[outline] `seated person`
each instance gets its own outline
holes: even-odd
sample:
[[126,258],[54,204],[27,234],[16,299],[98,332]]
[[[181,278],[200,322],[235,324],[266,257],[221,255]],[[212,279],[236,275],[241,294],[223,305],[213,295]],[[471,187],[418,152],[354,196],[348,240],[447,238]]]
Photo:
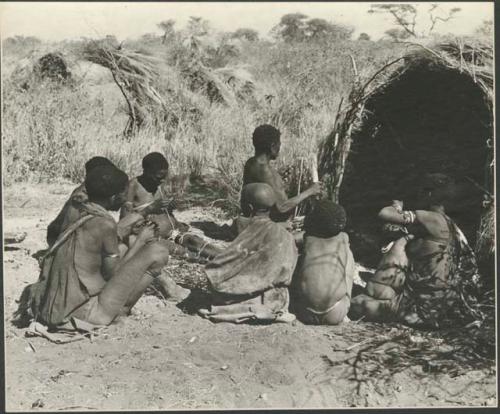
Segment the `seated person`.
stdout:
[[[169,170],[169,164],[165,157],[156,151],[145,156],[142,161],[143,174],[130,181],[129,188],[127,195],[127,200],[121,211],[122,218],[132,213],[143,212],[147,209],[147,214],[142,214],[146,217],[157,224],[160,236],[164,238],[169,238],[180,245],[199,256],[209,259],[215,256],[218,251],[215,247],[209,244],[203,239],[196,235],[188,232],[189,226],[178,221],[173,214],[175,203],[166,199],[166,193],[163,185],[167,179]],[[157,208],[160,203],[161,207]]]
[[126,201],[122,207],[120,216],[123,217],[132,212],[139,212],[152,206],[155,200],[161,200],[161,205],[153,210],[149,209],[148,214],[159,214],[168,211],[171,215],[175,205],[173,202],[166,199],[162,185],[168,177],[169,166],[168,162],[164,156],[156,151],[145,156],[142,161],[143,173],[139,176],[131,180],[129,184]]
[[415,237],[408,242],[406,249],[411,269],[406,275],[402,292],[390,301],[369,302],[373,309],[365,309],[365,314],[374,320],[381,317],[385,320],[389,317],[412,326],[431,328],[453,327],[484,318],[478,301],[481,294],[482,280],[478,272],[475,256],[460,228],[445,212],[445,204],[453,203],[454,180],[442,174],[427,174],[423,179],[422,187],[418,192],[418,202],[420,209],[404,211],[402,202],[397,200],[380,211],[379,218],[386,223],[406,226]]
[[253,183],[243,187],[243,194],[249,202],[250,216],[249,224],[229,246],[205,266],[211,292],[211,304],[208,309],[199,309],[200,315],[213,321],[225,321],[237,323],[251,321],[278,321],[289,322],[295,318],[288,313],[289,299],[288,285],[290,284],[297,259],[297,252],[293,236],[282,226],[269,219],[270,211],[276,202],[275,193],[269,185],[262,183]]
[[346,214],[344,208],[326,199],[316,202],[311,212],[306,215],[304,222],[305,231],[303,252],[299,261],[294,278],[294,292],[296,299],[294,310],[299,320],[307,324],[337,325],[343,321],[349,311],[351,294],[355,272],[355,262],[350,248],[348,235],[342,231],[346,224]]
[[125,173],[110,165],[102,165],[91,170],[85,180],[85,189],[89,199],[79,205],[77,217],[65,216],[61,229],[62,233],[44,258],[39,281],[29,286],[22,293],[19,308],[15,316],[21,321],[31,319],[42,323],[53,329],[62,328],[91,329],[97,326],[109,325],[118,315],[128,312],[168,261],[169,253],[165,242],[154,241],[154,232],[152,226],[145,226],[122,258],[118,246],[118,226],[108,211],[118,211],[124,202],[128,186],[128,178]]
[[[65,216],[68,209],[72,209],[76,203],[81,203],[87,201],[88,199],[84,183],[82,183],[74,190],[55,219],[48,226],[46,239],[50,248],[53,245],[61,232],[61,227]],[[86,176],[94,168],[103,165],[114,165],[108,158],[97,156],[88,160],[85,164],[85,170]]]
[[395,239],[382,249],[383,255],[377,267],[375,274],[367,280],[366,291],[369,296],[378,299],[386,300],[393,299],[402,289],[405,282],[406,273],[409,269],[409,264],[408,257],[406,253],[406,244],[415,237],[410,234],[402,234],[402,231],[397,231],[392,235]]
[[351,317],[358,319],[363,318],[367,321],[390,321],[394,319],[393,312],[398,303],[406,281],[406,275],[409,270],[409,262],[406,250],[407,243],[415,237],[410,234],[406,234],[402,231],[407,229],[401,226],[397,226],[391,233],[395,239],[382,249],[383,255],[377,267],[375,274],[368,279],[365,288],[365,293],[359,295],[353,298],[351,302]]
[[[249,159],[244,166],[243,185],[254,183],[266,183],[275,191],[276,203],[272,208],[270,217],[275,221],[279,222],[283,222],[289,219],[297,205],[310,197],[320,194],[322,190],[320,183],[314,183],[311,187],[294,197],[289,199],[285,190],[285,186],[281,177],[271,164],[271,161],[277,159],[280,151],[280,131],[270,125],[261,125],[255,129],[252,139],[255,150],[254,156]],[[251,213],[248,202],[242,192],[241,203],[241,209],[243,217],[249,217]],[[236,231],[241,231],[248,220],[240,218],[235,224]]]

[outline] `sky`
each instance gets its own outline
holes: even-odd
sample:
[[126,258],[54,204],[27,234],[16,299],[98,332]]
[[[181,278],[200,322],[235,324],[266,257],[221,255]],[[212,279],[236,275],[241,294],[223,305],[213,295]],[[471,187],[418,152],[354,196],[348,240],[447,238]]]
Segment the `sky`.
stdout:
[[[54,41],[66,39],[76,39],[82,37],[99,37],[107,35],[114,35],[120,40],[138,37],[146,33],[161,33],[156,24],[163,20],[176,19],[176,29],[182,28],[191,16],[199,16],[209,20],[214,29],[224,31],[233,31],[241,27],[254,28],[264,37],[285,13],[300,12],[310,17],[318,17],[335,22],[355,26],[355,35],[364,32],[376,39],[382,36],[386,30],[395,26],[390,16],[368,13],[371,3],[298,2],[294,3],[278,2],[255,2],[239,3],[235,2],[185,3],[165,2],[159,3],[133,2],[105,3],[75,2],[71,3],[57,2],[27,3],[1,2],[0,7],[0,25],[2,38],[15,35],[34,36],[44,40]],[[434,31],[462,35],[471,33],[485,20],[493,20],[494,10],[493,2],[440,3],[443,11],[459,6],[462,10],[455,19],[440,26]],[[418,6],[421,18],[417,21],[421,28],[427,28],[429,23],[426,13],[430,3],[420,3]]]

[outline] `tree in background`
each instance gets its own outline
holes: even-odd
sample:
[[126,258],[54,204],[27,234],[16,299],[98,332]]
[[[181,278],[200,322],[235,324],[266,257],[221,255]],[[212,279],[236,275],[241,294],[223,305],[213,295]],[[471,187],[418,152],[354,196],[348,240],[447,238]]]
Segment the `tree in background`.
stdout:
[[321,18],[313,18],[309,19],[308,16],[301,13],[292,13],[282,16],[280,23],[273,28],[271,32],[275,38],[287,42],[297,42],[309,40],[323,40],[327,39],[334,40],[345,40],[351,38],[354,28],[344,25],[331,22]]
[[257,31],[249,28],[240,28],[236,30],[236,31],[232,33],[231,37],[235,39],[240,39],[252,42],[258,41],[259,37],[259,35]]
[[485,20],[480,26],[476,28],[475,33],[477,35],[485,37],[492,38],[494,31],[493,33],[494,28],[492,20]]
[[339,24],[335,24],[324,19],[320,18],[312,18],[307,21],[305,27],[304,32],[305,38],[313,40],[326,39],[344,40],[349,39],[354,31],[352,27]]
[[2,41],[3,47],[14,47],[29,48],[33,48],[38,46],[42,43],[40,39],[32,36],[23,36],[17,35],[12,37],[8,37]]
[[209,21],[197,16],[191,16],[187,24],[187,31],[189,35],[199,37],[208,35],[210,31],[210,25]]
[[384,33],[394,41],[399,41],[407,39],[412,36],[408,33],[408,32],[402,29],[398,28],[391,28],[384,32]]
[[[400,39],[415,37],[413,38],[420,38],[429,36],[435,29],[438,23],[444,23],[450,21],[461,9],[457,7],[453,7],[447,11],[443,11],[438,4],[430,4],[427,10],[427,15],[429,22],[429,28],[426,30],[418,30],[417,23],[417,18],[419,14],[419,10],[416,6],[409,4],[378,4],[372,5],[368,13],[375,14],[388,14],[392,16],[395,25],[406,34],[404,36],[401,31],[397,38]],[[391,32],[393,35],[397,32]],[[388,34],[389,30],[385,33]]]
[[285,42],[300,41],[304,40],[305,35],[304,37],[306,26],[305,20],[309,17],[301,13],[291,13],[285,15],[281,17],[280,23],[274,27],[271,31],[272,35],[276,38],[285,41]]
[[358,40],[363,41],[370,41],[371,39],[371,38],[368,34],[363,32],[359,35]]
[[173,35],[175,31],[174,30],[175,20],[173,19],[169,19],[159,23],[158,26],[164,33],[162,39],[162,44],[166,43],[167,39]]

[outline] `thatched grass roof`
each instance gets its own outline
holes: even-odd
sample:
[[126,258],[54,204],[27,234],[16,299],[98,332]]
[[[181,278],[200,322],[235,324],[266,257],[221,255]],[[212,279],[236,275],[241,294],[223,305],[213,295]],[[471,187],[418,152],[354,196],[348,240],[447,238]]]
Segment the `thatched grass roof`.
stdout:
[[[359,72],[353,57],[352,62],[356,78],[349,96],[345,96],[341,102],[332,131],[320,146],[318,166],[320,177],[327,185],[332,200],[339,201],[348,159],[352,158],[351,145],[360,133],[367,133],[363,130],[372,115],[367,107],[375,100],[383,98],[384,93],[413,71],[429,71],[434,69],[466,76],[482,94],[482,103],[491,117],[491,123],[487,126],[488,136],[482,136],[483,142],[476,144],[488,148],[485,167],[486,175],[483,181],[474,183],[482,189],[487,207],[481,209],[482,220],[476,230],[479,235],[476,245],[477,251],[484,249],[491,253],[494,247],[494,223],[492,219],[493,199],[493,129],[492,125],[493,113],[493,46],[488,42],[475,39],[456,39],[427,45],[407,43],[407,51],[398,58],[388,62],[380,68],[362,68]],[[370,198],[369,192],[372,188],[363,188],[367,193],[365,198]]]
[[[357,79],[348,98],[341,102],[332,132],[324,142],[321,148],[319,159],[319,167],[322,175],[331,172],[333,168],[340,167],[343,153],[348,152],[342,142],[351,136],[352,132],[362,123],[364,104],[371,96],[385,87],[395,77],[401,76],[405,71],[423,60],[432,61],[437,65],[442,65],[459,72],[469,75],[484,93],[488,103],[492,106],[494,97],[493,86],[494,67],[493,62],[493,45],[476,40],[457,39],[449,42],[436,44],[430,47],[420,44],[407,43],[411,48],[406,54],[387,63],[373,72],[369,69],[362,73],[358,73],[353,60],[354,69],[357,75]],[[335,175],[336,181],[341,180],[341,171],[337,168]]]
[[129,121],[124,131],[126,135],[131,135],[144,123],[149,115],[156,112],[155,108],[161,108],[166,104],[154,86],[159,76],[158,68],[160,60],[143,52],[126,50],[103,42],[89,42],[83,50],[83,58],[91,62],[109,69],[115,81],[126,101],[128,109]]

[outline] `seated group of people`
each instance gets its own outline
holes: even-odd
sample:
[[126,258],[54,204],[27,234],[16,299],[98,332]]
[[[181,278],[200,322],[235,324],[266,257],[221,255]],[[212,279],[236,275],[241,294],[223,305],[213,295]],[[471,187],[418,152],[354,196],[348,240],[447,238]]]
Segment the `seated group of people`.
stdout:
[[[85,164],[86,174],[84,183],[75,190],[47,231],[48,251],[44,258],[39,280],[23,290],[17,315],[19,319],[38,321],[54,329],[89,329],[110,324],[118,315],[127,315],[152,281],[156,279],[167,292],[179,288],[162,271],[172,254],[206,258],[205,270],[210,290],[210,304],[198,310],[200,315],[213,321],[277,321],[290,322],[297,316],[303,323],[336,325],[344,321],[351,307],[351,314],[371,320],[397,320],[411,324],[440,324],[461,311],[465,306],[455,306],[461,299],[464,286],[468,292],[479,282],[473,254],[457,226],[446,216],[439,200],[439,184],[426,193],[429,210],[403,211],[401,201],[381,210],[380,218],[410,233],[396,240],[387,250],[376,273],[368,283],[364,294],[351,298],[354,277],[356,269],[347,234],[343,231],[346,225],[346,212],[341,206],[322,198],[322,186],[317,182],[296,197],[288,199],[282,179],[271,164],[280,151],[280,132],[269,124],[256,127],[253,136],[255,155],[245,163],[241,199],[241,215],[233,221],[234,239],[226,248],[216,247],[189,231],[189,227],[174,217],[175,203],[167,198],[164,185],[168,177],[168,162],[162,154],[152,153],[143,158],[143,174],[131,180],[106,157],[94,157]],[[312,206],[304,220],[304,233],[293,235],[286,225],[295,207],[310,198]],[[119,210],[120,218],[117,223],[109,212]]]

